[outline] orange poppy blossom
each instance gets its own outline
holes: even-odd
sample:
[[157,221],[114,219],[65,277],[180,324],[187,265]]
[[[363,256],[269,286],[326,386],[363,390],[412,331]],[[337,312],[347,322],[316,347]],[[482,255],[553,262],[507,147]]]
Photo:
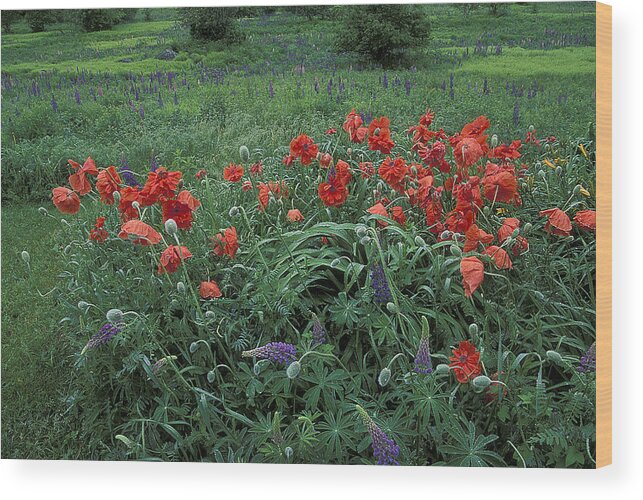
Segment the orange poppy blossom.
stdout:
[[529,244],[527,239],[521,236],[517,236],[517,237],[511,249],[514,256],[518,256],[525,252],[529,250]]
[[340,159],[335,166],[335,170],[336,174],[335,174],[341,183],[347,186],[352,179],[352,175],[348,163]]
[[319,151],[318,147],[310,137],[304,134],[301,134],[292,140],[290,144],[290,155],[295,158],[300,158],[301,164],[304,165],[308,165],[316,158]]
[[137,219],[133,219],[124,223],[121,227],[118,237],[122,239],[131,239],[134,244],[139,244],[143,246],[148,246],[160,243],[162,239],[161,235],[153,228],[147,224]]
[[468,252],[477,250],[479,244],[483,244],[487,245],[492,242],[494,236],[490,234],[479,228],[476,224],[472,224],[469,228],[465,233],[465,240],[463,250],[464,252]]
[[435,116],[435,114],[430,110],[432,109],[427,108],[426,112],[420,117],[419,124],[424,126],[426,127],[430,127],[432,123]]
[[390,187],[399,192],[403,192],[405,188],[406,178],[410,172],[409,168],[402,157],[398,157],[393,161],[388,155],[378,170],[378,174]]
[[375,174],[375,170],[372,162],[360,162],[359,165],[359,171],[360,169],[362,179],[367,179],[371,177]]
[[423,162],[431,168],[438,168],[443,173],[449,173],[451,170],[451,165],[445,160],[446,150],[446,145],[442,142],[436,141],[429,147],[423,147],[418,149],[418,153]]
[[278,199],[288,195],[288,189],[286,183],[283,181],[275,182],[271,181],[267,184],[262,182],[258,183],[258,192],[259,210],[262,211],[267,207],[270,200],[271,195]]
[[445,222],[444,223],[447,229],[455,233],[460,233],[464,234],[471,226],[475,221],[475,213],[471,210],[466,210],[462,211],[458,210],[453,210],[446,214]]
[[243,166],[234,164],[231,164],[224,168],[223,175],[224,180],[234,183],[239,182],[243,176],[244,172]]
[[242,187],[241,189],[245,192],[249,191],[253,189],[253,185],[251,181],[249,180],[247,180],[242,183]]
[[261,160],[258,161],[251,166],[250,171],[251,175],[256,176],[260,176],[263,172],[263,165]]
[[368,130],[367,128],[362,126],[363,125],[363,121],[360,115],[356,113],[355,109],[352,109],[350,113],[347,116],[342,126],[343,130],[349,134],[351,142],[356,143],[362,143],[366,137]]
[[219,287],[215,281],[204,281],[200,283],[199,292],[201,299],[211,299],[223,297]]
[[201,205],[200,201],[193,196],[190,191],[186,190],[182,190],[177,196],[177,200],[186,205],[193,211],[200,207]]
[[510,166],[500,166],[487,161],[484,175],[482,179],[482,183],[484,190],[484,195],[487,200],[505,203],[511,203],[518,206],[522,203],[518,191],[518,184],[514,168]]
[[193,219],[192,210],[189,205],[177,199],[167,200],[161,202],[163,221],[164,224],[168,219],[172,219],[176,222],[178,229],[190,229],[192,224]]
[[558,208],[553,208],[544,210],[539,213],[540,217],[545,216],[549,219],[545,225],[545,231],[558,236],[570,236],[572,227],[570,219],[567,214]]
[[100,200],[107,205],[112,205],[114,202],[114,192],[119,191],[122,181],[115,167],[110,165],[109,167],[101,171],[98,175],[96,183],[96,188],[100,195]]
[[304,218],[300,210],[298,209],[292,209],[288,211],[287,215],[288,219],[292,222],[300,222],[304,220]]
[[392,219],[396,221],[398,224],[403,225],[406,223],[406,216],[404,212],[404,210],[402,206],[393,206],[391,210],[391,215]]
[[207,176],[207,172],[205,169],[201,169],[195,174],[195,178],[198,180],[202,180],[206,178]]
[[166,273],[171,274],[175,272],[183,261],[192,257],[192,255],[188,248],[184,246],[170,245],[165,249],[161,255],[158,270],[158,274],[162,274]]
[[88,157],[82,166],[78,163],[70,159],[67,161],[74,169],[76,172],[69,176],[68,180],[73,190],[77,192],[82,196],[83,196],[91,192],[92,188],[86,176],[91,175],[97,176],[99,172],[92,158]]
[[507,253],[504,249],[494,245],[491,245],[485,249],[485,253],[493,259],[496,267],[499,269],[512,269],[512,263]]
[[[380,202],[367,209],[367,212],[373,215],[376,215],[388,218],[390,217],[387,210],[384,205]],[[377,224],[383,227],[388,226],[388,222],[378,219]]]
[[484,266],[482,262],[479,258],[471,256],[472,257],[465,257],[461,260],[460,269],[462,275],[464,291],[466,297],[471,297],[476,290],[482,283],[484,279]]
[[488,155],[488,158],[499,159],[501,160],[516,159],[521,157],[519,150],[522,146],[521,140],[515,140],[509,145],[501,144],[491,150]]
[[464,180],[453,185],[452,189],[452,193],[456,200],[456,204],[455,209],[460,211],[471,210],[476,212],[482,208],[483,202],[480,191],[480,178],[476,176],[472,176],[465,180]]
[[169,171],[164,167],[159,167],[153,172],[149,172],[147,180],[140,194],[140,202],[142,206],[150,206],[159,201],[164,201],[168,199],[174,198],[176,190],[182,177],[181,171]]
[[80,199],[77,193],[70,189],[65,187],[57,187],[52,189],[52,200],[57,209],[63,214],[74,215],[80,210]]
[[318,186],[318,195],[326,207],[335,206],[341,206],[346,200],[348,196],[348,189],[341,181],[337,175],[329,176],[328,182],[322,183]]
[[578,212],[577,212],[573,219],[576,224],[583,230],[596,232],[596,212],[593,210],[583,210]]
[[480,361],[480,353],[470,341],[466,340],[460,342],[457,347],[452,350],[452,355],[449,359],[450,363],[449,366],[455,374],[457,381],[464,385],[482,373],[482,369]]
[[90,230],[89,239],[95,241],[99,243],[103,243],[107,239],[109,235],[107,231],[103,228],[105,221],[105,217],[98,217],[95,223],[94,228]]
[[291,166],[291,165],[294,161],[296,158],[292,155],[289,154],[289,155],[284,156],[283,160],[282,158],[282,164],[284,164],[286,166]]
[[444,210],[441,202],[439,198],[432,198],[424,205],[426,225],[427,225],[430,232],[437,234],[441,233],[444,229],[444,225],[441,221],[442,215]]
[[483,151],[478,141],[472,137],[465,137],[456,143],[456,144],[453,148],[453,152],[455,160],[461,174],[461,175],[466,176],[469,168],[482,158],[483,154]]
[[213,253],[220,257],[226,255],[233,260],[239,248],[236,227],[233,226],[226,229],[221,233],[217,234],[212,240],[214,244]]
[[384,154],[389,154],[395,145],[391,139],[389,126],[390,122],[388,118],[383,116],[378,119],[373,119],[369,125],[368,130],[368,145],[370,150],[379,151]]
[[329,153],[325,153],[321,155],[320,154],[319,160],[320,166],[323,168],[328,168],[330,165],[332,161],[332,157]]
[[498,239],[501,243],[503,242],[512,235],[514,231],[520,227],[520,221],[516,218],[504,218],[502,225],[498,230],[497,235]]
[[460,133],[455,136],[461,138],[468,137],[475,138],[482,150],[483,155],[488,153],[487,136],[483,134],[490,126],[490,121],[484,116],[480,116],[473,121],[473,122],[465,124]]
[[120,191],[121,197],[118,208],[122,220],[125,221],[138,218],[139,214],[138,210],[132,205],[136,201],[140,203],[140,188],[128,186],[124,186]]

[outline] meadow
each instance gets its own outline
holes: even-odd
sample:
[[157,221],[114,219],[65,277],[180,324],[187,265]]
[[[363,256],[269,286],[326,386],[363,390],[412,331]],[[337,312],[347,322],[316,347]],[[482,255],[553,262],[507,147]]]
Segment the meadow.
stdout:
[[[594,4],[513,5],[501,18],[446,5],[426,7],[432,22],[432,37],[408,69],[382,69],[332,51],[333,20],[312,20],[284,13],[240,20],[245,40],[235,46],[195,43],[175,20],[174,10],[154,10],[151,21],[136,20],[105,32],[81,33],[64,24],[35,35],[22,28],[2,37],[2,457],[83,458],[350,463],[372,463],[367,451],[373,419],[399,446],[403,464],[427,464],[592,467],[592,375],[575,370],[593,340],[593,236],[582,231],[563,238],[548,233],[540,211],[557,206],[571,213],[594,207],[593,123],[595,119]],[[464,241],[434,233],[395,188],[375,179],[359,181],[343,209],[319,204],[316,187],[328,174],[322,167],[284,166],[293,138],[305,133],[335,162],[348,160],[355,184],[365,159],[381,166],[385,156],[347,140],[341,125],[352,108],[366,125],[384,114],[389,118],[398,153],[410,163],[418,159],[407,131],[430,108],[435,115],[430,129],[452,135],[483,114],[496,144],[539,138],[522,146],[521,205],[491,203],[479,224],[495,234],[506,215],[524,222],[513,238],[529,237],[531,249],[513,263],[520,271],[486,270],[487,293],[465,300],[458,272]],[[193,250],[226,228],[236,226],[241,248],[236,261],[211,262],[205,254],[197,254],[179,280],[137,272],[150,266],[148,254],[127,251],[116,236],[105,246],[85,243],[97,217],[105,216],[110,233],[119,226],[119,214],[94,201],[83,203],[82,217],[56,214],[50,199],[52,187],[68,185],[69,158],[82,163],[89,155],[101,169],[112,164],[144,185],[151,166],[182,172],[185,185],[202,203],[195,228],[181,233],[181,243]],[[491,385],[464,389],[435,367],[435,377],[413,376],[412,355],[429,330],[434,364],[449,364],[450,347],[468,339],[480,349]],[[250,363],[240,354],[272,339],[304,346],[306,362],[299,358],[301,375],[260,361]],[[287,182],[290,194],[282,199],[270,187],[270,205],[258,210],[256,195],[223,178],[224,166],[243,163],[247,180]],[[80,353],[109,308],[127,312],[126,333],[100,350]],[[220,284],[224,298],[202,303],[197,295],[197,262]],[[394,299],[373,304],[374,255],[381,259]],[[403,206],[409,220],[393,222],[367,210],[377,198]],[[283,218],[296,207],[304,216],[303,227],[293,227]],[[248,177],[251,165],[261,161],[266,177]],[[151,207],[145,213],[162,231],[161,214]],[[157,59],[168,48],[179,53],[171,62]],[[353,416],[355,402],[360,404],[365,427]],[[320,327],[331,340],[316,343]],[[170,374],[157,374],[159,359]],[[458,163],[455,147],[448,161]]]

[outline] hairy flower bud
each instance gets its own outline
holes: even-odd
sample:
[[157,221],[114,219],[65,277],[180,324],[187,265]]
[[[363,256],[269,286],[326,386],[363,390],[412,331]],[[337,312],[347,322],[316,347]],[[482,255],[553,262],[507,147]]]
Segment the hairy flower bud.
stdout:
[[398,310],[396,305],[392,302],[388,302],[386,305],[387,310],[391,313],[396,313],[397,311]]
[[293,455],[293,448],[289,446],[284,449],[285,456],[286,454],[287,459],[291,459]]
[[48,215],[48,210],[44,207],[39,207],[38,211],[39,211],[40,214],[44,216]]
[[497,147],[498,143],[498,136],[495,134],[493,134],[491,138],[491,147],[493,148]]
[[215,379],[215,374],[214,370],[212,370],[207,373],[207,379],[209,383],[213,383]]
[[78,302],[77,307],[85,312],[90,306],[90,304],[85,301],[82,301],[82,300]]
[[233,218],[239,215],[239,208],[236,206],[234,206],[230,208],[229,212],[229,216],[232,218]]
[[450,238],[452,233],[450,231],[446,230],[441,233],[440,237],[442,240],[446,240]]
[[23,250],[21,253],[21,257],[23,261],[27,264],[31,263],[30,262],[30,255],[27,251]]
[[479,330],[478,325],[475,323],[473,323],[469,325],[469,334],[472,336],[474,336],[478,334]]
[[530,232],[532,228],[532,224],[527,222],[523,228],[523,234],[526,235]]
[[113,324],[118,324],[122,323],[124,319],[124,315],[121,309],[110,309],[106,314],[107,321]]
[[583,187],[579,184],[575,186],[573,190],[573,194],[576,196],[579,195],[582,188]]
[[250,153],[248,148],[244,145],[241,145],[239,149],[239,154],[242,161],[243,162],[248,162],[250,158]]
[[189,347],[189,351],[190,353],[194,353],[198,350],[199,346],[199,343],[197,342],[192,342]]
[[114,191],[113,193],[113,197],[116,204],[119,204],[120,202],[121,196],[119,191]]
[[365,246],[366,245],[370,243],[371,239],[369,236],[364,236],[364,237],[360,239],[360,243]]
[[367,234],[367,229],[365,226],[361,225],[358,225],[355,230],[358,237],[361,238],[365,237]]
[[168,235],[174,235],[178,232],[178,227],[176,223],[172,218],[166,220],[165,225],[165,231],[166,231]]
[[448,374],[450,369],[448,365],[444,364],[438,364],[435,369],[435,373],[438,375],[443,375]]
[[390,381],[392,372],[391,371],[388,367],[384,367],[381,371],[378,377],[378,382],[381,387],[385,387],[389,382]]
[[178,293],[183,294],[186,292],[186,288],[184,283],[182,281],[178,281],[180,282],[177,282],[176,286]]
[[484,375],[480,375],[480,376],[475,377],[472,382],[474,386],[475,387],[479,389],[483,389],[488,387],[491,383],[492,382],[490,378]]
[[546,176],[545,172],[542,170],[538,170],[537,174],[540,178],[544,180]]
[[139,210],[140,208],[140,203],[138,201],[134,201],[132,202],[132,206],[135,210]]
[[454,245],[451,245],[450,249],[450,253],[454,256],[458,257],[462,255],[462,251],[461,250],[458,246]]
[[205,314],[206,319],[211,320],[215,319],[216,315],[213,311],[207,311]]
[[293,361],[293,362],[289,364],[286,370],[287,378],[292,379],[296,378],[299,374],[301,370],[301,365],[299,361]]
[[418,236],[416,236],[414,242],[415,240],[415,244],[421,247],[427,246],[426,245],[426,243],[422,237]]
[[515,239],[520,234],[520,230],[517,228],[515,229],[514,229],[511,235],[511,237]]
[[552,362],[556,364],[561,364],[563,363],[563,359],[561,355],[557,352],[552,350],[548,350],[546,353],[547,358]]

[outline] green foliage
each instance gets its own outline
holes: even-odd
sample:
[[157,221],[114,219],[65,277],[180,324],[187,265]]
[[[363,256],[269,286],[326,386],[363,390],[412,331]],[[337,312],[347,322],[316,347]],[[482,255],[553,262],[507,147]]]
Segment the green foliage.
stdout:
[[131,15],[131,11],[136,9],[83,9],[79,11],[79,18],[83,30],[87,32],[91,32],[109,30],[115,25],[126,19],[128,15]]
[[386,67],[397,65],[405,60],[411,50],[424,46],[430,32],[430,24],[421,5],[360,5],[343,8],[341,22],[335,35],[335,43],[338,50],[357,53],[363,60],[379,63]]
[[[47,25],[55,21],[55,16],[53,15],[53,11],[45,10],[29,10],[25,13],[24,17],[32,32],[37,33],[45,31]],[[4,18],[4,12],[3,15]]]
[[11,33],[12,25],[24,18],[27,11],[19,10],[3,10],[0,18],[2,29],[2,33],[5,34]]
[[232,7],[212,7],[210,8],[181,8],[179,12],[183,24],[188,27],[193,38],[200,40],[215,41],[224,40],[230,42],[237,42],[241,40],[242,36],[236,21],[242,13],[241,9]]

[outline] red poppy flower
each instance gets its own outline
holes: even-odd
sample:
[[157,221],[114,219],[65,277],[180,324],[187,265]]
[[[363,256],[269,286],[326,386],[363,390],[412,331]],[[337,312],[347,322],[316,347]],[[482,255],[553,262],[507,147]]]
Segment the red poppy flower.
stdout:
[[491,158],[495,158],[503,160],[514,159],[520,158],[522,154],[518,151],[522,146],[522,142],[519,140],[515,140],[509,145],[502,144],[496,147],[489,152],[488,157]]
[[476,257],[466,257],[461,260],[460,269],[462,275],[465,294],[466,297],[471,297],[477,288],[480,286],[484,279],[484,264]]
[[362,179],[367,179],[373,176],[375,172],[375,170],[372,162],[359,162],[359,167],[361,174]]
[[252,190],[253,186],[251,181],[249,180],[247,180],[242,183],[242,190],[245,192]]
[[284,181],[278,182],[274,182],[272,181],[267,184],[263,183],[262,182],[258,184],[258,190],[259,210],[263,211],[268,205],[271,195],[276,198],[280,198],[288,195],[288,191],[287,186]]
[[263,172],[263,165],[261,161],[261,160],[252,165],[250,171],[253,176],[258,176],[262,174]]
[[137,219],[126,221],[122,226],[118,236],[122,239],[131,239],[134,244],[139,244],[145,246],[155,245],[162,241],[161,235],[153,228],[147,224]]
[[290,144],[290,155],[296,158],[300,158],[302,165],[309,165],[318,153],[318,146],[314,143],[313,139],[304,134],[302,134],[292,140]]
[[96,183],[96,188],[100,195],[100,200],[108,205],[112,205],[114,202],[114,192],[118,191],[122,182],[115,166],[110,166],[109,167],[101,171],[98,175]]
[[329,128],[325,133],[325,135],[333,135],[337,133],[337,129],[335,128]]
[[419,148],[418,152],[420,157],[425,164],[432,168],[438,168],[443,173],[449,173],[451,169],[451,165],[445,160],[446,150],[446,146],[443,142],[437,141],[430,147]]
[[223,296],[216,282],[214,281],[203,281],[200,285],[199,292],[201,298],[206,299],[210,299],[219,298]]
[[467,174],[468,168],[477,162],[483,155],[483,151],[480,145],[476,139],[471,137],[465,137],[458,142],[453,149],[455,159],[458,166],[462,171],[464,176]]
[[485,253],[491,257],[494,261],[497,268],[500,269],[512,269],[512,263],[507,253],[504,249],[494,245],[485,248]]
[[[384,205],[380,202],[369,208],[367,212],[373,215],[376,215],[384,217],[389,218],[388,212]],[[378,219],[377,221],[378,225],[384,227],[388,226],[388,222]]]
[[224,254],[233,260],[239,248],[236,228],[234,226],[224,230],[222,233],[217,234],[215,238],[212,238],[214,245],[213,253],[221,258]]
[[244,168],[240,165],[231,164],[224,168],[223,176],[224,180],[235,183],[240,181],[244,173]]
[[88,156],[82,167],[76,162],[72,160],[68,160],[69,164],[77,171],[68,177],[69,182],[73,190],[77,191],[82,196],[88,194],[92,189],[91,185],[85,175],[92,175],[96,176],[99,172],[92,158]]
[[103,243],[109,236],[107,231],[103,228],[105,221],[105,217],[97,217],[94,227],[90,232],[89,239],[95,241],[99,243]]
[[204,169],[200,169],[195,175],[195,176],[197,180],[201,180],[207,177],[207,171]]
[[320,156],[319,160],[320,166],[324,168],[328,168],[330,165],[332,161],[332,157],[329,153],[325,153]]
[[475,215],[473,211],[469,210],[461,211],[457,210],[453,210],[446,215],[445,220],[445,226],[451,231],[457,233],[465,234],[467,231],[475,221]]
[[366,137],[368,130],[367,128],[362,126],[363,122],[361,117],[353,108],[349,114],[348,114],[342,127],[344,131],[345,131],[349,134],[351,142],[356,143],[362,143]]
[[140,198],[140,189],[135,187],[125,186],[120,190],[121,197],[118,208],[122,220],[126,221],[140,217],[137,209],[133,207],[133,203],[137,200],[140,204],[139,196]]
[[340,159],[335,166],[335,174],[337,178],[340,182],[346,186],[348,185],[352,178],[352,175],[348,163]]
[[182,177],[182,173],[178,171],[170,172],[164,167],[158,167],[156,171],[148,173],[148,178],[140,194],[142,206],[149,206],[159,201],[163,201],[174,197],[179,184]]
[[287,155],[282,159],[282,163],[286,166],[290,166],[293,163],[296,158],[292,155]]
[[525,252],[529,250],[529,244],[527,239],[521,236],[517,236],[517,237],[512,247],[512,253],[514,256],[518,256]]
[[596,232],[596,212],[593,210],[583,210],[576,213],[574,217],[574,222],[583,230]]
[[409,169],[403,158],[397,157],[393,162],[388,155],[379,168],[378,171],[379,176],[390,186],[398,192],[403,192],[406,181],[406,178],[409,173]]
[[465,124],[459,136],[466,137],[476,137],[483,150],[483,154],[487,152],[486,144],[486,140],[487,136],[482,134],[488,129],[490,125],[490,121],[484,116],[478,116],[473,122]]
[[302,214],[299,209],[292,209],[288,211],[287,215],[288,219],[292,222],[299,222],[304,220],[304,218]]
[[172,219],[176,222],[178,229],[190,229],[193,221],[192,209],[187,204],[176,199],[174,200],[166,200],[161,203],[162,208],[163,222],[165,223],[168,219]]
[[392,213],[391,216],[398,224],[403,225],[406,223],[406,215],[405,215],[403,207],[399,206],[393,206],[391,210]]
[[170,245],[165,249],[160,258],[160,262],[158,268],[158,274],[162,274],[166,272],[170,274],[174,273],[182,262],[192,257],[192,255],[186,246],[182,246]]
[[441,222],[441,219],[443,211],[443,207],[440,199],[429,199],[425,206],[426,224],[431,232],[435,234],[442,233],[444,226]]
[[482,370],[480,359],[480,353],[470,341],[466,340],[460,342],[456,348],[452,350],[452,356],[449,358],[450,362],[449,366],[455,374],[457,379],[461,384],[465,384],[476,377],[481,374]]
[[559,236],[567,236],[571,234],[571,228],[572,230],[571,222],[567,214],[558,208],[554,208],[542,211],[538,215],[548,217],[548,221],[545,226],[546,231]]
[[429,128],[433,121],[435,114],[429,109],[427,109],[425,113],[421,116],[419,121],[420,125],[422,125]]
[[481,243],[487,245],[492,242],[494,236],[490,234],[479,228],[476,224],[472,224],[465,234],[465,240],[463,250],[464,252],[468,252],[472,251],[477,250],[479,244]]
[[456,197],[456,204],[455,209],[460,211],[471,210],[476,212],[482,208],[483,202],[480,191],[480,178],[476,176],[472,176],[467,179],[453,185],[452,190],[453,197]]
[[389,128],[390,122],[388,118],[383,116],[382,118],[372,120],[368,128],[368,145],[370,150],[379,151],[384,154],[389,154],[395,145],[390,136],[390,130]]
[[77,213],[80,209],[80,199],[77,193],[65,187],[57,187],[52,190],[52,200],[57,209],[62,213],[72,215]]
[[503,167],[487,162],[484,175],[482,179],[482,183],[484,188],[484,195],[488,200],[506,203],[512,203],[519,206],[521,202],[518,192],[518,184],[515,172],[513,167]]
[[200,207],[201,205],[200,201],[193,196],[188,190],[183,190],[177,195],[177,200],[186,205],[193,211]]
[[502,226],[498,230],[497,236],[499,241],[503,242],[512,235],[514,231],[520,227],[520,221],[516,218],[504,218]]
[[318,194],[320,198],[327,207],[334,206],[341,206],[346,200],[348,196],[348,191],[346,185],[342,183],[338,176],[331,176],[328,182],[322,183],[318,186]]

